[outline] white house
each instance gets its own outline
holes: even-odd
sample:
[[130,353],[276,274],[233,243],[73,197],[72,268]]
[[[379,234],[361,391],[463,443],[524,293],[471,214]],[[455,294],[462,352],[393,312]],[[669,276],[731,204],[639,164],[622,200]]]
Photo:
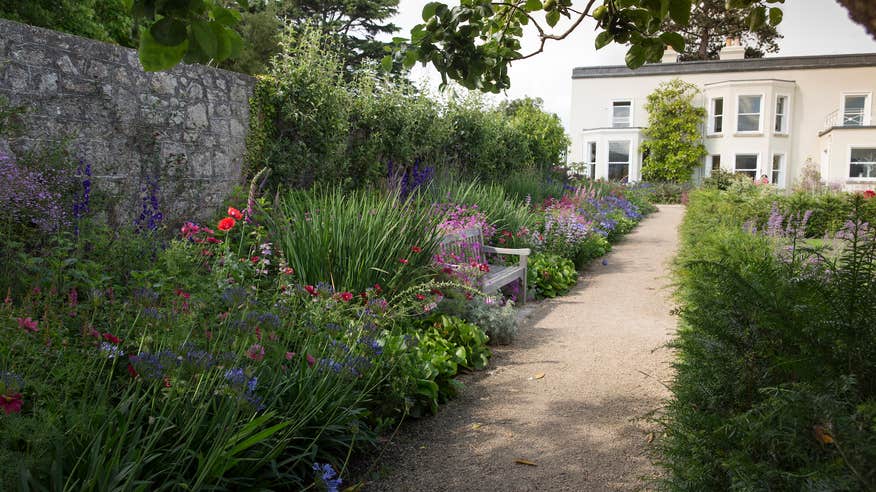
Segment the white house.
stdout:
[[643,128],[649,123],[644,107],[647,97],[662,82],[677,78],[696,84],[703,92],[695,102],[707,109],[703,140],[708,153],[696,177],[708,176],[713,168],[746,173],[754,178],[766,175],[779,187],[790,187],[807,162],[819,167],[823,181],[840,184],[844,189],[857,190],[876,187],[876,123],[873,118],[873,95],[876,90],[876,53],[744,59],[744,48],[730,41],[722,51],[720,60],[675,63],[675,53],[668,53],[663,63],[646,65],[633,71],[624,66],[575,67],[572,76],[571,147],[568,161],[583,164],[586,173],[599,178],[639,180],[641,176]]

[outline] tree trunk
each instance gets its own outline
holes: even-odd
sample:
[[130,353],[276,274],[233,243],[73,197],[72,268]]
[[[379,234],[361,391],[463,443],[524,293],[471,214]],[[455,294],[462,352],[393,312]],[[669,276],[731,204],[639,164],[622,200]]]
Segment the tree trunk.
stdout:
[[871,0],[836,0],[847,9],[852,20],[862,25],[873,38],[876,39],[876,4]]
[[710,33],[707,27],[704,26],[700,33],[699,37],[698,56],[698,60],[709,60],[709,51]]

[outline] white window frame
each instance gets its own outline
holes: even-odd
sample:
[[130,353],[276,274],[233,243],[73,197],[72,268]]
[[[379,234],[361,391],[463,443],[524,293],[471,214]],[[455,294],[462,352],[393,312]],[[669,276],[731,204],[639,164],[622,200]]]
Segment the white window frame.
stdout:
[[847,172],[850,180],[860,182],[872,182],[876,181],[876,171],[873,177],[855,177],[851,176],[851,154],[854,149],[872,149],[876,148],[876,145],[850,145],[848,149],[846,162],[847,168]]
[[721,154],[711,154],[707,156],[708,158],[708,167],[709,174],[717,168],[714,167],[715,161],[716,156],[718,160],[718,169],[722,169],[722,158]]
[[[726,109],[725,98],[723,97],[715,97],[711,98],[709,104],[708,131],[708,135],[722,135],[726,120]],[[715,114],[715,102],[720,99],[722,103],[722,112],[720,116],[721,120],[721,130],[716,130],[715,120],[719,116]]]
[[[634,104],[633,99],[617,99],[611,101],[610,112],[610,118],[611,128],[630,128],[633,126],[634,116]],[[614,112],[616,103],[629,103],[629,115],[628,120],[626,126],[619,126],[615,124],[615,114]]]
[[[775,98],[773,120],[773,133],[779,135],[789,135],[790,111],[790,97],[788,94],[778,93]],[[784,97],[783,113],[781,113],[782,119],[780,128],[777,130],[774,126],[779,115],[778,110],[778,101]]]
[[[627,164],[627,180],[629,181],[631,177],[633,149],[632,140],[609,140],[606,144],[606,152],[607,170],[606,179],[611,180],[611,165],[618,165]],[[612,162],[610,158],[610,149],[612,143],[626,143],[628,156],[626,162]]]
[[[735,119],[734,123],[735,127],[735,133],[743,135],[763,134],[765,107],[765,95],[762,93],[744,93],[736,95]],[[744,115],[753,115],[754,113],[739,113],[740,103],[740,97],[749,97],[756,96],[760,98],[760,108],[758,124],[758,128],[755,130],[739,130],[739,116]]]
[[[587,166],[588,174],[591,179],[595,179],[596,170],[596,166],[598,159],[597,155],[598,148],[598,144],[596,140],[585,141],[585,157],[584,161]],[[591,154],[591,146],[593,151]]]
[[[780,188],[785,188],[785,180],[787,161],[785,153],[778,152],[772,154],[772,159],[770,163],[770,171],[768,175],[772,184]],[[775,168],[775,161],[776,157],[780,157],[778,173],[778,178],[773,177],[777,171]]]
[[[757,181],[760,177],[761,154],[752,152],[740,152],[740,153],[734,153],[733,170],[734,175],[740,171],[737,166],[737,160],[739,156],[756,156],[756,162],[754,170],[755,172],[754,181]],[[749,169],[744,170],[748,171]]]
[[[861,91],[859,92],[843,92],[841,95],[839,115],[841,126],[845,126],[845,110],[846,98],[850,96],[864,96],[865,98],[864,113],[862,119],[862,126],[869,126],[871,122],[872,92]],[[850,126],[858,126],[856,125],[847,125]]]

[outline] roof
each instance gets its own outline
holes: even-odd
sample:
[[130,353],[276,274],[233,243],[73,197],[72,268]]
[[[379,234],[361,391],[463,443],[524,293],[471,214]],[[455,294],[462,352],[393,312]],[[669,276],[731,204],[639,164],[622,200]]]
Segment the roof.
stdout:
[[591,78],[602,78],[701,73],[751,72],[771,70],[828,69],[876,66],[876,53],[861,53],[857,54],[823,55],[745,59],[696,61],[648,64],[634,70],[622,65],[585,67],[573,68],[572,79]]

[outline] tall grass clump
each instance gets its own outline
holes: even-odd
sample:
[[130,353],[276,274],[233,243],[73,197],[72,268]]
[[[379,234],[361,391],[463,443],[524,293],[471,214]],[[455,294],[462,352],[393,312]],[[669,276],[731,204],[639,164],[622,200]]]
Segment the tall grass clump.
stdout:
[[489,218],[491,226],[498,231],[505,230],[515,231],[526,230],[532,230],[538,222],[538,217],[526,201],[509,195],[503,186],[496,184],[485,184],[474,180],[460,181],[441,180],[433,184],[427,193],[421,198],[425,200],[431,200],[435,203],[452,203],[469,206],[474,206]]
[[[764,222],[743,219],[737,208],[739,194],[714,190],[693,192],[682,228],[682,245],[677,264],[680,327],[673,345],[677,352],[676,377],[671,385],[672,395],[662,419],[665,435],[660,441],[661,462],[668,472],[662,486],[670,490],[874,490],[876,483],[876,349],[876,234],[861,217],[871,205],[862,195],[846,196],[852,210],[839,231],[821,239],[809,239],[806,229],[813,212],[784,213],[776,206],[765,205],[756,215],[768,215]],[[752,203],[762,203],[758,194],[751,194]],[[751,203],[743,203],[742,210],[750,210]]]
[[269,226],[273,237],[302,282],[308,284],[327,281],[334,289],[361,292],[377,284],[392,290],[401,291],[428,279],[432,272],[430,264],[440,238],[435,227],[437,218],[411,200],[402,199],[397,192],[380,193],[369,191],[345,192],[338,188],[327,190],[317,188],[309,191],[290,191],[280,197]]

